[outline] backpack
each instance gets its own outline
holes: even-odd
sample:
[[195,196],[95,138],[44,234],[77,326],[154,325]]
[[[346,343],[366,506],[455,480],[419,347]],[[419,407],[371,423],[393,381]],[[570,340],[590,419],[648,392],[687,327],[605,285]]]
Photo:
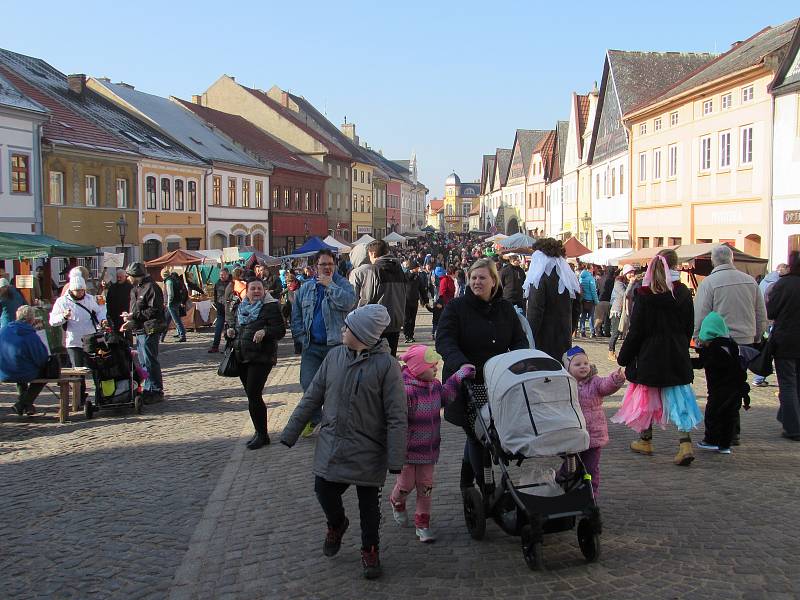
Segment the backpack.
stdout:
[[182,305],[185,305],[188,300],[189,296],[188,289],[182,277],[176,274],[172,275],[174,297],[177,302]]

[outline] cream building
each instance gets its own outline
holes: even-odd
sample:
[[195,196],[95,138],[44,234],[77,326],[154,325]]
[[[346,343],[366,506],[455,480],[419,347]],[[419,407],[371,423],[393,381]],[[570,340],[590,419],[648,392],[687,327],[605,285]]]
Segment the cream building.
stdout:
[[788,254],[793,251],[800,251],[800,25],[795,31],[789,52],[781,65],[771,87],[774,103],[772,185],[772,240],[770,257],[772,268],[787,260]]
[[738,44],[696,73],[625,116],[625,121],[631,141],[630,158],[632,181],[632,233],[637,248],[704,242],[725,242],[755,256],[768,256],[770,252],[770,184],[772,169],[772,98],[767,90],[780,60],[785,54],[795,26],[795,20],[773,28],[766,28],[747,40]]
[[561,224],[560,229],[552,228],[552,235],[563,240],[573,235],[577,237],[579,233],[578,206],[578,194],[581,169],[586,167],[586,157],[588,153],[588,144],[585,143],[587,126],[592,120],[590,116],[590,104],[589,95],[581,95],[573,92],[571,98],[570,113],[565,144],[565,151],[561,183],[560,197],[558,201],[561,208],[561,216],[557,219]]

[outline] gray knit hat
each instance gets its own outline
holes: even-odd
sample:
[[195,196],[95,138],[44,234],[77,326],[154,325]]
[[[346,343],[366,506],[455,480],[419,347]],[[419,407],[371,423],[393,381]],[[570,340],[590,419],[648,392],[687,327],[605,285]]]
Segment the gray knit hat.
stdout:
[[377,304],[369,304],[358,308],[348,314],[344,321],[346,325],[359,341],[370,347],[375,345],[386,328],[390,323],[390,317],[387,310],[383,305]]

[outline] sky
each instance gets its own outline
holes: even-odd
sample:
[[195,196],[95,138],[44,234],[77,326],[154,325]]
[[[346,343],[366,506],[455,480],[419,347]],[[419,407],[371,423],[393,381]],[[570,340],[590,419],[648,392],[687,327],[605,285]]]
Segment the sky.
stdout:
[[276,84],[308,99],[335,124],[354,122],[361,140],[391,159],[407,159],[416,152],[420,180],[430,189],[429,198],[443,195],[444,179],[454,170],[464,182],[479,180],[482,156],[513,145],[515,129],[553,129],[557,120],[568,120],[571,92],[587,93],[601,79],[605,49],[722,52],[768,25],[777,25],[800,15],[800,3],[791,0],[749,1],[573,2],[568,12],[560,2],[384,1],[306,2],[142,0],[135,3],[96,1],[66,3],[39,0],[34,14],[25,2],[2,2],[0,26],[0,47],[44,59],[64,73],[81,73],[129,83],[144,92],[187,99],[205,90],[224,72],[246,86],[268,89]]

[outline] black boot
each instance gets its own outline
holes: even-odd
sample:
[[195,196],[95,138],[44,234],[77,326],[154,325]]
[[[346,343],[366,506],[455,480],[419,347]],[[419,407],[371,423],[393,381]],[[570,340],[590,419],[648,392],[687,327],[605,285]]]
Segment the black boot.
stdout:
[[270,445],[270,439],[267,433],[257,433],[255,437],[252,441],[247,444],[247,448],[253,450],[261,448],[266,445]]

